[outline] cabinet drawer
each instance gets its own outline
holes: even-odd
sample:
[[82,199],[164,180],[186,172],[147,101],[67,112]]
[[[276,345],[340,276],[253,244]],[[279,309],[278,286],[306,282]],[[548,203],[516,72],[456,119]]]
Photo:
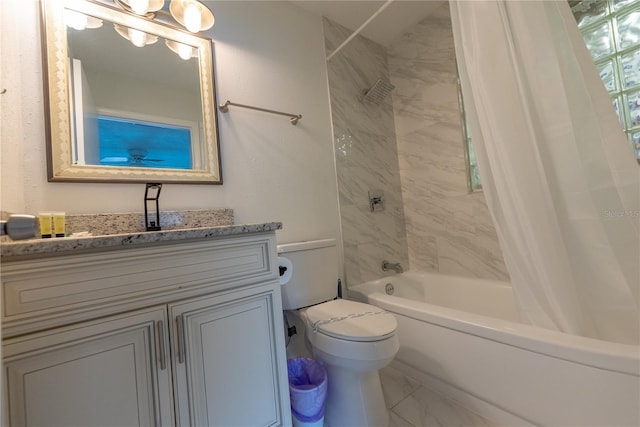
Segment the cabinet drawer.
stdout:
[[108,306],[129,304],[154,298],[154,303],[162,301],[163,297],[174,299],[178,296],[227,289],[276,278],[275,260],[270,259],[270,245],[275,245],[275,237],[271,235],[257,235],[115,251],[8,263],[3,266],[2,276],[3,308],[3,323],[35,317],[50,317],[60,313],[67,315],[76,312],[101,310]]

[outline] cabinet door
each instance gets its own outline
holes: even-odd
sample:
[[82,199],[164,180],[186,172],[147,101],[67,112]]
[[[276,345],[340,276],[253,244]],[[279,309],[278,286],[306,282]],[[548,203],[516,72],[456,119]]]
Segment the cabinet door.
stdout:
[[173,403],[170,367],[167,360],[168,354],[166,317],[166,308],[155,308],[107,318],[7,340],[3,346],[5,380],[9,425],[18,426],[156,426],[173,424],[172,407]]
[[170,306],[170,316],[174,319],[177,332],[174,361],[175,382],[177,394],[177,417],[180,426],[275,426],[289,424],[288,385],[283,383],[286,379],[286,364],[284,360],[284,344],[279,351],[280,341],[275,334],[283,334],[282,326],[276,331],[274,316],[283,314],[279,311],[274,313],[273,289],[270,285],[264,292],[239,292]]

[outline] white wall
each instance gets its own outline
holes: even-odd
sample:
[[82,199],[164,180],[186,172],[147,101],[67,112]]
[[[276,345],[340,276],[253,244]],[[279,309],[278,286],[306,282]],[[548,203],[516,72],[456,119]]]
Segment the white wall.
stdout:
[[[231,107],[228,114],[219,113],[219,120],[224,186],[213,186],[168,184],[163,188],[160,205],[164,210],[228,207],[234,209],[237,223],[283,221],[284,227],[277,237],[283,242],[338,236],[337,194],[321,19],[285,1],[208,1],[216,16],[216,24],[209,34],[214,41],[215,71],[218,101],[229,100],[304,115],[298,126],[292,126],[286,117]],[[35,214],[41,211],[61,210],[70,213],[123,212],[142,211],[144,184],[47,183],[38,4],[35,0],[1,0],[2,86],[9,90],[2,97],[2,144],[0,210]]]

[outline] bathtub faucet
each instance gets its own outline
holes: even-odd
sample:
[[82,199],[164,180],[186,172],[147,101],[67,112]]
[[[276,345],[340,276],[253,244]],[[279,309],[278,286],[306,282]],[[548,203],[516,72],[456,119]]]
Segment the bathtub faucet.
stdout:
[[393,270],[397,273],[402,273],[403,269],[400,263],[392,263],[388,261],[384,260],[382,263],[382,270],[384,271]]

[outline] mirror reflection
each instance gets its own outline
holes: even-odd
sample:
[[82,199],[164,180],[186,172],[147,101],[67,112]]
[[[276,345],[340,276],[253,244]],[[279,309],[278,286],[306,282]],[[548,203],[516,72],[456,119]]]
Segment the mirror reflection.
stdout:
[[[50,104],[51,130],[50,180],[120,181],[147,181],[221,183],[212,73],[212,52],[210,40],[177,29],[160,22],[133,15],[112,5],[85,1],[66,1],[47,0],[45,11]],[[68,112],[58,108],[54,98],[60,97],[60,70],[66,75],[67,91],[63,99],[68,104]],[[66,43],[63,50],[54,42],[57,30]],[[68,60],[65,67],[54,61],[63,51]],[[66,126],[65,118],[68,122],[68,135],[57,126]]]
[[[76,131],[73,143],[73,164],[90,165],[191,169],[200,163],[198,147],[202,138],[200,90],[197,52],[193,47],[116,24],[102,22],[90,16],[99,26],[80,30],[78,26],[67,24],[67,39],[70,62],[70,86]],[[84,131],[80,132],[80,123]]]

